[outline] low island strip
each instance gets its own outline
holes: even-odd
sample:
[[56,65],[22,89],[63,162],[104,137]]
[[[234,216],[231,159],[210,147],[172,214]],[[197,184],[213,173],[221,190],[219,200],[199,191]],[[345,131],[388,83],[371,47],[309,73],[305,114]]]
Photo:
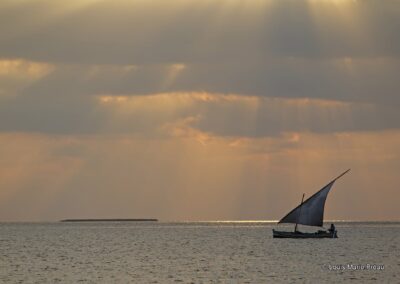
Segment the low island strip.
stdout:
[[158,219],[146,218],[148,219],[68,219],[60,220],[60,222],[158,222]]

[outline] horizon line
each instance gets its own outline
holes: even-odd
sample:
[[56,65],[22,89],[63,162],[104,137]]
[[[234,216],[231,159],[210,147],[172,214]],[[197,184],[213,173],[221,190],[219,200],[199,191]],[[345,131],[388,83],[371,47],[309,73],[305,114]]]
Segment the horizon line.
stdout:
[[[259,219],[239,220],[207,220],[171,220],[155,219],[159,222],[156,223],[266,223],[271,224],[280,222],[278,220]],[[71,219],[51,220],[0,220],[0,223],[58,223],[62,222],[66,220],[91,220],[101,222],[105,220],[115,220],[115,222],[122,222],[125,220],[140,220],[137,218],[75,218]],[[329,219],[324,221],[324,223],[333,222],[338,222],[342,223],[347,222],[359,223],[364,222],[400,222],[400,219],[398,220],[389,219],[385,220],[367,220],[347,219],[349,220],[343,219]]]

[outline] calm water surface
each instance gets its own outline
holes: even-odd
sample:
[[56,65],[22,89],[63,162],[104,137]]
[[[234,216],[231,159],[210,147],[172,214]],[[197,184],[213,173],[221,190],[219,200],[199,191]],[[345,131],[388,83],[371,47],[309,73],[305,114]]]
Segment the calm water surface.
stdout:
[[[387,223],[336,223],[339,234],[339,239],[311,239],[307,240],[273,239],[271,230],[275,225],[261,222],[237,223],[201,222],[197,223],[4,223],[0,224],[0,283],[288,283],[298,282],[327,283],[336,282],[369,283],[400,283],[400,222]],[[384,265],[384,270],[361,270],[349,269],[348,265],[368,265]]]

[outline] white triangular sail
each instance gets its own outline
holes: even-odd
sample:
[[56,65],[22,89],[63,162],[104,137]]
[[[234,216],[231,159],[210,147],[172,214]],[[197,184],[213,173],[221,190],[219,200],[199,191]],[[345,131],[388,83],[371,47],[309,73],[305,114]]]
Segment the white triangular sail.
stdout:
[[323,226],[323,219],[325,202],[328,194],[335,181],[349,171],[349,169],[325,186],[320,190],[290,212],[277,223],[289,223],[306,225],[313,226]]

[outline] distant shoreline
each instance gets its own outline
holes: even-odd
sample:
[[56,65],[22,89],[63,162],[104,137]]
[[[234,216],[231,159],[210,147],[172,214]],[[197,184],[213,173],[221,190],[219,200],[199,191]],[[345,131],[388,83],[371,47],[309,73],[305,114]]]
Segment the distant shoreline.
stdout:
[[146,218],[148,219],[68,219],[60,220],[60,222],[158,222],[158,219]]

